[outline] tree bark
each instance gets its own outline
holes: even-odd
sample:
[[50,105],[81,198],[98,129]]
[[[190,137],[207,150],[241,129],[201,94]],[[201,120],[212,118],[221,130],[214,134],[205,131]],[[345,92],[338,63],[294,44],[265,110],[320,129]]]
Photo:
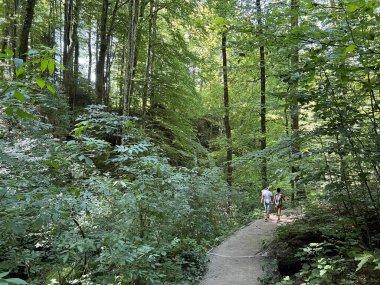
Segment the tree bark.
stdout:
[[27,0],[26,5],[25,17],[24,20],[20,36],[18,54],[19,54],[19,58],[21,58],[25,61],[26,61],[28,49],[29,36],[34,16],[34,10],[36,2],[36,0]]
[[104,104],[104,94],[105,84],[104,71],[105,61],[108,44],[106,40],[107,38],[107,24],[109,4],[109,0],[103,0],[102,9],[101,19],[100,24],[100,41],[99,46],[98,57],[96,67],[96,80],[95,84],[96,92],[96,104]]
[[74,107],[77,79],[73,76],[75,75],[74,58],[75,51],[77,47],[78,37],[77,31],[79,18],[80,0],[65,0],[64,7],[65,12],[64,33],[63,63],[65,69],[63,72],[63,81],[65,92],[69,100],[70,105]]
[[[261,145],[261,151],[265,150],[267,145],[266,134],[266,77],[265,54],[265,48],[263,44],[260,44],[259,50],[260,56],[260,96],[260,107],[261,129],[261,137],[260,141]],[[257,16],[258,30],[258,34],[260,38],[260,42],[262,40],[263,32],[262,13],[260,0],[256,0]],[[261,165],[262,189],[266,188],[268,186],[267,167],[267,159],[264,155],[262,158]]]
[[105,80],[106,85],[105,92],[104,101],[104,105],[109,106],[110,97],[111,85],[111,71],[113,60],[115,55],[116,54],[111,51],[113,50],[112,43],[112,36],[109,43],[108,53],[107,51],[106,68]]
[[108,10],[110,5],[108,0],[103,0],[102,11],[100,26],[100,41],[97,61],[96,68],[96,80],[95,84],[96,88],[96,104],[105,104],[105,69],[107,51],[109,47],[109,44],[113,30],[115,20],[116,16],[119,6],[119,0],[116,0],[111,19],[109,27],[107,32],[108,14]]
[[10,6],[8,1],[5,1],[2,11],[3,13],[3,18],[5,19],[5,23],[3,29],[1,33],[2,38],[1,43],[1,53],[5,53],[5,49],[7,49],[9,45],[10,28],[9,26],[11,21],[10,16],[10,10],[11,10],[9,6]]
[[127,61],[125,81],[124,85],[123,104],[123,115],[126,116],[130,115],[130,106],[132,94],[133,72],[135,59],[136,41],[139,11],[140,6],[139,5],[139,0],[129,0],[129,14],[128,37]]
[[142,128],[146,129],[146,122],[147,106],[148,98],[152,98],[153,66],[154,47],[153,44],[155,40],[156,34],[156,23],[157,13],[154,0],[150,0],[150,8],[148,28],[148,40],[147,55],[147,59],[145,71],[145,78],[143,95],[142,110]]
[[122,52],[120,64],[119,69],[120,78],[119,83],[119,103],[118,110],[121,112],[123,112],[123,105],[124,96],[123,98],[124,90],[124,79],[126,68],[126,36],[124,33],[122,41]]
[[17,20],[20,8],[20,0],[14,0],[13,4],[14,4],[13,8],[13,12],[11,16],[12,22],[11,32],[10,39],[11,47],[8,47],[14,50],[14,57],[16,56],[17,38],[17,31],[18,25]]
[[92,29],[92,23],[91,19],[89,19],[88,28],[88,52],[89,60],[88,67],[88,71],[87,78],[89,83],[91,81],[92,65],[92,39],[91,41],[92,35],[91,31]]
[[233,170],[232,165],[232,145],[231,130],[229,114],[230,109],[229,102],[228,78],[227,62],[226,41],[226,34],[225,30],[222,34],[222,49],[223,71],[223,75],[224,97],[224,124],[225,128],[227,145],[226,162],[226,180],[228,185],[231,186],[232,184],[232,174]]
[[[291,153],[293,159],[300,159],[300,146],[298,141],[299,123],[299,106],[298,102],[297,93],[298,79],[294,79],[291,84],[290,89],[291,94],[290,99],[290,112],[291,120],[292,140]],[[299,23],[298,15],[299,11],[299,0],[291,0],[291,28],[294,29],[298,27]],[[290,62],[291,68],[293,72],[298,69],[299,65],[299,50],[298,46],[294,46],[292,52]],[[297,183],[299,179],[298,175],[297,177],[293,179],[292,184],[293,192],[294,192],[292,196],[296,195],[296,198],[300,198],[305,194],[302,188],[298,187]],[[299,171],[299,167],[293,164],[292,169],[292,173],[296,173]]]

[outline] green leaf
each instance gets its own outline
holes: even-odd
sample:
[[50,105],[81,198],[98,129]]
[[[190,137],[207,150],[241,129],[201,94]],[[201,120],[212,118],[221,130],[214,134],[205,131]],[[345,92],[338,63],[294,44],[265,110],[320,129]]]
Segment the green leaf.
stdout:
[[357,267],[356,271],[358,271],[372,258],[374,257],[372,255],[368,253],[364,253],[364,254],[358,257],[355,257],[355,260],[360,260],[360,261]]
[[54,61],[50,60],[48,64],[48,69],[51,75],[52,73],[53,75],[55,68],[55,66]]
[[41,62],[41,70],[43,73],[46,69],[48,65],[49,60],[48,62],[48,60],[44,60],[42,61]]
[[46,86],[49,91],[53,94],[56,94],[56,91],[52,84],[48,83],[46,83]]
[[351,45],[347,47],[346,48],[346,52],[352,52],[356,49],[356,45],[354,44],[352,45]]
[[16,70],[16,75],[17,77],[25,73],[24,67],[23,69],[22,67]]
[[1,272],[0,274],[0,278],[2,278],[9,274],[9,272]]
[[42,90],[44,88],[46,84],[45,80],[41,79],[37,79],[36,84],[37,82],[37,84]]
[[69,257],[69,253],[66,253],[63,257],[63,262],[66,263],[67,262]]
[[82,253],[84,249],[85,248],[81,245],[78,245],[77,247],[79,252]]
[[13,51],[9,49],[5,49],[6,54],[10,56],[13,56],[14,54],[14,52]]
[[353,12],[360,8],[360,6],[356,3],[351,3],[349,6],[348,4],[347,11],[352,13]]
[[216,17],[213,21],[212,19],[212,23],[215,25],[226,25],[230,23],[229,21],[222,17]]
[[327,270],[323,269],[321,270],[320,271],[320,276],[324,276],[322,275],[326,274]]
[[25,101],[25,97],[24,94],[23,94],[17,90],[15,90],[14,95],[15,98],[20,101],[23,102]]
[[8,107],[5,109],[5,113],[9,116],[13,115],[14,109],[12,107]]
[[19,118],[24,119],[35,119],[37,118],[33,115],[21,109],[17,109],[16,112],[16,114]]
[[65,70],[65,67],[61,64],[57,62],[54,64],[62,70]]
[[52,167],[54,168],[58,168],[59,167],[59,163],[53,160],[50,160],[46,161],[46,163],[47,164]]
[[21,279],[17,278],[10,278],[6,279],[3,279],[6,281],[12,284],[28,284],[27,282]]

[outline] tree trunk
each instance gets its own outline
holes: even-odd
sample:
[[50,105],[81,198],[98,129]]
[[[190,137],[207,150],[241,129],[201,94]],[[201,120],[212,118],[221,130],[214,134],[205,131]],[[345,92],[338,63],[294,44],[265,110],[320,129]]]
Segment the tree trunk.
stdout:
[[9,25],[11,21],[10,16],[10,9],[8,1],[5,1],[2,11],[3,13],[2,17],[5,19],[5,23],[2,31],[1,32],[2,39],[1,42],[1,50],[0,48],[1,53],[5,53],[5,49],[7,49],[9,45],[9,41],[10,31]]
[[232,184],[232,171],[233,173],[232,164],[232,148],[231,129],[229,115],[230,108],[229,103],[228,77],[227,63],[226,40],[226,33],[225,30],[222,34],[222,49],[223,71],[223,75],[224,97],[224,124],[225,128],[227,145],[226,166],[226,180],[229,186],[233,185]]
[[[261,101],[260,107],[261,129],[261,140],[260,138],[261,146],[261,151],[265,150],[267,145],[266,134],[266,78],[265,55],[265,49],[263,44],[260,44],[259,50],[260,56],[260,91],[261,97],[260,95]],[[261,41],[263,36],[262,17],[261,3],[260,0],[256,0],[257,15],[258,29],[259,40]],[[266,188],[268,186],[267,167],[267,159],[264,155],[262,158],[261,165],[262,189]]]
[[124,83],[124,79],[126,68],[126,36],[124,33],[122,41],[122,52],[120,64],[119,69],[120,78],[119,83],[119,104],[118,109],[121,113],[123,110],[123,105],[124,96],[123,98]]
[[130,115],[130,105],[132,94],[133,71],[135,59],[136,42],[137,30],[139,11],[140,6],[139,5],[139,0],[129,0],[129,14],[128,37],[127,60],[126,73],[124,87],[123,111],[123,115],[126,116]]
[[145,73],[145,78],[143,94],[142,111],[142,128],[146,128],[146,124],[147,104],[148,98],[152,98],[153,64],[153,54],[154,56],[153,44],[155,40],[156,32],[156,23],[157,13],[154,0],[150,0],[150,9],[148,29],[148,40],[147,55],[147,59]]
[[[291,151],[293,159],[300,159],[300,147],[298,139],[299,123],[299,106],[297,96],[297,92],[298,80],[294,80],[291,84],[290,89],[291,94],[290,99],[290,110],[291,122],[292,138],[292,142]],[[291,25],[292,29],[296,29],[298,26],[299,0],[291,0]],[[291,68],[293,72],[298,69],[299,65],[299,51],[298,46],[295,46],[292,51],[290,62]],[[298,175],[292,182],[292,187],[296,198],[301,198],[304,194],[304,190],[297,185],[299,178]],[[300,170],[298,166],[292,165],[292,173],[296,173]]]
[[100,41],[99,46],[98,57],[96,67],[96,80],[95,84],[96,94],[96,104],[104,104],[104,94],[105,86],[104,69],[107,50],[108,43],[107,42],[107,24],[109,4],[109,0],[103,0],[102,11],[100,25]]
[[[55,25],[53,26],[51,21],[49,21],[48,31],[47,38],[47,46],[48,46],[53,49],[55,44],[55,31],[56,27]],[[55,20],[56,16],[56,12],[55,14],[56,8],[56,1],[54,0],[50,2],[50,14]]]
[[96,104],[105,104],[106,99],[105,96],[105,81],[106,83],[105,74],[105,69],[107,52],[111,38],[112,33],[116,16],[119,6],[119,0],[116,0],[108,30],[107,29],[108,16],[109,2],[108,0],[103,0],[101,21],[100,26],[100,42],[97,61],[96,68],[96,84],[95,82],[96,90]]
[[8,47],[14,50],[14,57],[16,56],[17,38],[17,29],[18,25],[17,21],[20,8],[20,0],[14,0],[13,12],[11,16],[12,21],[12,25],[10,39],[11,47]]
[[[59,17],[59,25],[58,23],[59,29],[59,45],[62,56],[59,56],[61,66],[62,64],[63,66],[63,62],[64,44],[62,28],[65,24],[65,18],[64,21],[63,25],[62,23],[62,17]],[[62,15],[62,0],[59,0],[59,4],[57,8],[58,9],[57,13],[58,15]],[[61,69],[59,69],[59,76],[63,84],[63,70]]]
[[22,28],[20,37],[19,42],[19,47],[18,52],[19,58],[21,58],[25,61],[26,61],[28,49],[29,35],[31,28],[34,16],[34,10],[36,2],[36,0],[27,0],[26,5],[26,9],[24,21]]
[[80,0],[65,0],[64,7],[65,12],[64,33],[63,65],[65,66],[65,70],[63,72],[63,81],[65,92],[69,100],[70,105],[74,108],[75,95],[76,91],[77,79],[73,76],[75,75],[74,58],[75,50],[77,46],[78,36],[77,32],[79,16]]
[[109,100],[110,102],[109,96],[110,98],[111,84],[111,70],[114,57],[115,53],[112,52],[113,49],[112,44],[112,39],[111,37],[109,44],[108,53],[107,51],[106,68],[106,73],[105,78],[106,82],[105,97],[104,104],[107,106],[111,105],[110,104]]
[[89,19],[88,34],[88,52],[89,60],[88,67],[88,71],[87,78],[89,83],[91,81],[92,65],[92,40],[91,42],[92,35],[91,31],[92,27],[92,23],[91,19]]
[[[72,103],[73,109],[76,105],[76,96],[79,79],[79,58],[80,54],[79,47],[79,41],[77,37],[76,40],[74,50],[74,75],[73,82],[74,80],[73,93],[73,98]],[[76,15],[77,20],[79,16],[78,14],[77,14]]]

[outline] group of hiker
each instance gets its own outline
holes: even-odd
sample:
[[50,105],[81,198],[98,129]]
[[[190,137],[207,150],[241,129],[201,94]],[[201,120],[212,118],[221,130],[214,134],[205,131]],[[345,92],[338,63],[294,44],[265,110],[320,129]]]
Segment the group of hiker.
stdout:
[[261,201],[261,203],[263,203],[265,211],[265,219],[266,223],[268,221],[272,203],[274,203],[276,211],[277,219],[277,223],[280,223],[280,218],[283,205],[282,205],[285,200],[285,196],[281,193],[281,188],[277,188],[277,193],[273,196],[272,191],[271,193],[270,188],[269,186],[262,190]]

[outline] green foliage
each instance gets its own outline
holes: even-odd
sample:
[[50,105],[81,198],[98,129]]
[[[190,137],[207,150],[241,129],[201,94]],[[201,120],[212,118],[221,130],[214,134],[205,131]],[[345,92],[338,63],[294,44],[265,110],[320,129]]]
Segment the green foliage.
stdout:
[[[364,241],[360,242],[361,231],[355,227],[354,221],[348,218],[336,216],[336,212],[331,212],[331,209],[324,209],[311,208],[305,213],[305,217],[291,225],[279,228],[277,232],[277,241],[274,243],[285,243],[276,253],[280,265],[287,260],[293,262],[299,266],[299,271],[294,275],[282,280],[279,284],[294,284],[293,281],[297,283],[304,284],[362,284],[363,274],[366,275],[365,280],[369,284],[379,276],[373,271],[378,264],[377,252],[364,251],[365,247]],[[285,271],[281,274],[290,275]],[[284,271],[286,267],[279,269]],[[366,269],[365,273],[360,271]],[[284,255],[280,252],[284,250]]]
[[1,214],[0,270],[20,271],[34,282],[66,284],[70,282],[97,283],[123,283],[142,282],[150,284],[194,284],[202,274],[205,267],[205,257],[207,242],[224,233],[227,222],[227,201],[230,195],[218,169],[197,169],[177,168],[170,165],[167,160],[142,132],[134,127],[133,119],[106,112],[102,106],[90,106],[84,114],[80,116],[73,132],[76,136],[75,140],[62,142],[49,137],[49,129],[41,127],[40,131],[25,132],[21,138],[18,130],[13,130],[15,135],[9,134],[1,139],[2,195],[0,200]]
[[22,284],[28,284],[27,282],[19,278],[4,278],[10,273],[8,272],[1,272],[0,275],[0,284],[3,285]]
[[364,266],[368,267],[372,265],[374,270],[380,270],[380,254],[379,250],[377,250],[373,252],[368,252],[368,251],[361,254],[355,255],[355,261],[359,261],[356,271],[357,271],[361,270]]

